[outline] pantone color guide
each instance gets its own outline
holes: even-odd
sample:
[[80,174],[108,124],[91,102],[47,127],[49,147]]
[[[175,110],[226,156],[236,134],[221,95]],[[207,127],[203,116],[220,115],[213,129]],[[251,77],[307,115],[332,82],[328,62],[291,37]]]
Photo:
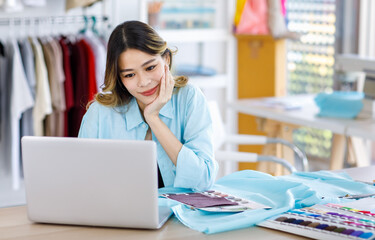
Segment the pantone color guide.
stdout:
[[271,207],[261,204],[251,200],[242,198],[232,195],[215,190],[210,190],[205,192],[195,193],[190,193],[168,194],[164,194],[161,196],[171,199],[175,200],[184,204],[192,208],[196,208],[204,211],[215,212],[240,212],[249,210],[260,209],[270,209]]
[[308,237],[318,239],[368,239],[375,240],[375,213],[365,210],[361,210],[338,204],[328,204],[324,205],[313,205],[315,206],[292,210],[263,222],[257,225],[264,227],[270,228]]

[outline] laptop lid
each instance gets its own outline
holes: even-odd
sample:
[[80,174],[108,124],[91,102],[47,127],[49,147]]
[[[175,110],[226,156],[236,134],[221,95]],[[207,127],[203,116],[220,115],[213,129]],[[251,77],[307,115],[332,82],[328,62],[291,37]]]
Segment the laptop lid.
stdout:
[[79,138],[45,137],[36,137],[28,136],[22,138],[22,153],[27,205],[29,219],[36,222],[116,227],[139,228],[159,228],[158,202],[156,152],[156,144],[152,141],[120,140],[89,139]]

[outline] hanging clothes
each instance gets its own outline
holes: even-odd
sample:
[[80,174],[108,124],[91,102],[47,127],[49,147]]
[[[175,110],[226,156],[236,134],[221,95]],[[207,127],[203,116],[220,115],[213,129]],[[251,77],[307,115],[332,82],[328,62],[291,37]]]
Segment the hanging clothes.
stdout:
[[86,106],[94,97],[104,82],[106,51],[106,44],[95,34],[78,34],[68,38],[46,36],[39,39],[35,37],[30,37],[18,39],[11,39],[5,43],[0,40],[0,175],[11,173],[13,181],[13,188],[18,189],[22,177],[21,144],[21,137],[26,135],[43,136],[64,136],[77,137],[82,118],[86,111]]
[[[27,38],[25,38],[18,41],[18,44],[20,49],[21,57],[26,76],[27,82],[31,93],[34,100],[35,100],[36,81],[35,76],[35,66],[34,57],[31,45]],[[33,121],[33,107],[23,113],[21,120],[21,127],[20,131],[21,136],[34,136]]]
[[88,43],[85,39],[81,39],[82,46],[84,47],[85,55],[86,53],[86,58],[88,61],[87,69],[88,73],[88,102],[93,100],[98,88],[96,82],[96,73],[95,58],[94,53],[92,49]]
[[66,109],[64,113],[64,136],[67,137],[69,136],[69,127],[70,127],[68,115],[71,110],[74,106],[74,100],[73,83],[71,69],[70,61],[71,51],[70,47],[71,45],[68,39],[64,37],[62,37],[59,41],[60,47],[61,45],[63,60],[63,67],[65,78],[64,87],[65,97]]
[[28,85],[18,45],[16,39],[12,39],[7,43],[6,50],[6,54],[9,65],[6,80],[8,83],[7,88],[10,93],[9,104],[10,109],[9,109],[7,117],[9,118],[7,127],[6,136],[1,143],[7,145],[5,149],[4,148],[6,159],[11,160],[11,165],[13,181],[13,186],[16,190],[20,184],[19,180],[21,176],[20,173],[20,120],[22,115],[25,111],[33,106],[34,102],[30,89]]
[[77,137],[78,135],[81,120],[86,111],[86,105],[88,102],[88,74],[87,70],[88,68],[88,61],[83,41],[81,40],[72,44],[71,66],[73,83],[74,93],[74,106],[69,117],[70,124],[69,135],[71,137]]
[[52,38],[50,42],[51,45],[54,52],[56,64],[55,67],[59,81],[58,83],[60,90],[60,110],[61,112],[58,124],[57,123],[58,129],[56,129],[57,132],[55,136],[60,136],[60,137],[64,136],[64,117],[66,109],[65,90],[65,76],[63,66],[63,55],[61,47],[57,39],[53,38]]
[[84,35],[83,36],[85,40],[90,46],[93,51],[94,55],[95,63],[95,72],[96,78],[97,92],[101,92],[101,88],[104,84],[105,71],[106,61],[106,48],[102,41],[97,36],[96,37],[92,31],[86,31]]
[[6,154],[8,152],[6,146],[7,143],[6,138],[6,133],[9,120],[8,115],[9,117],[9,112],[10,108],[8,103],[10,98],[10,92],[6,90],[11,89],[7,86],[12,82],[6,80],[8,70],[6,54],[5,53],[5,46],[0,40],[0,47],[1,51],[0,52],[0,154],[0,174],[2,175],[6,173],[10,169]]
[[32,46],[35,59],[36,94],[35,99],[35,103],[33,112],[34,128],[34,132],[35,136],[44,136],[45,134],[44,124],[44,120],[46,116],[52,113],[52,102],[51,98],[50,89],[47,70],[43,52],[40,44],[37,39],[33,37],[34,38],[28,38]]
[[46,65],[47,69],[50,91],[52,103],[52,113],[46,116],[45,127],[45,136],[64,136],[64,122],[65,100],[64,85],[65,77],[63,74],[61,57],[62,55],[58,48],[57,50],[56,44],[53,39],[49,38],[40,39],[44,55]]
[[7,68],[6,65],[6,60],[5,55],[4,44],[3,44],[0,39],[0,141],[1,141],[3,129],[3,116],[5,116],[3,110],[5,107],[4,105],[5,101],[4,96],[5,98],[5,87],[4,87]]

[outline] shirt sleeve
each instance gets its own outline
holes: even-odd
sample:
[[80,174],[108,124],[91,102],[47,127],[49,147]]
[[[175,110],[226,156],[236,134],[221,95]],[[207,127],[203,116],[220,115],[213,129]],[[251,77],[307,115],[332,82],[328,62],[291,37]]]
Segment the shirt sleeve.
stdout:
[[99,125],[99,107],[98,103],[94,102],[95,103],[92,103],[82,119],[79,132],[78,135],[79,138],[97,138],[100,136],[98,135],[99,129],[98,131]]
[[176,167],[176,176],[174,186],[175,187],[191,188],[198,191],[202,191],[211,188],[216,178],[218,169],[218,165],[214,158],[212,131],[212,122],[207,102],[202,92],[198,88],[190,87],[185,102],[180,104],[185,106],[185,109],[183,119],[183,137],[182,142],[183,146],[178,155]]

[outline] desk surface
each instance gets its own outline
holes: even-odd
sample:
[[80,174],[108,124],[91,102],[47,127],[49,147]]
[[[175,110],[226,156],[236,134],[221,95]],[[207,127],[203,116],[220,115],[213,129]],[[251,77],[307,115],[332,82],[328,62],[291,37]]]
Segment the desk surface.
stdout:
[[[280,97],[241,99],[228,104],[232,109],[239,112],[255,116],[292,124],[320,129],[326,129],[332,131],[333,133],[351,136],[355,136],[375,140],[375,119],[350,119],[328,118],[324,118],[316,116],[319,111],[319,109],[314,102],[313,95],[293,95],[295,96]],[[281,107],[271,107],[266,105],[267,101],[278,101],[282,102],[284,101],[301,103],[301,107],[297,109],[286,110]]]
[[[197,240],[202,239],[213,239],[217,240],[226,239],[276,239],[280,240],[287,239],[307,239],[303,237],[269,229],[258,227],[254,227],[216,234],[208,235],[192,230],[183,225],[173,216],[160,230],[146,230],[124,229],[74,226],[42,224],[31,223],[27,218],[25,205],[19,207],[4,208],[0,209],[0,239],[6,239],[19,240],[23,239],[34,240],[42,240],[77,239],[81,240],[88,239],[142,239],[193,239]],[[345,171],[356,180],[372,182],[375,177],[375,165],[369,167],[345,169],[339,171]]]
[[368,119],[360,122],[352,123],[349,127],[348,125],[347,134],[349,136],[354,136],[368,139],[374,141],[375,141],[375,119]]

